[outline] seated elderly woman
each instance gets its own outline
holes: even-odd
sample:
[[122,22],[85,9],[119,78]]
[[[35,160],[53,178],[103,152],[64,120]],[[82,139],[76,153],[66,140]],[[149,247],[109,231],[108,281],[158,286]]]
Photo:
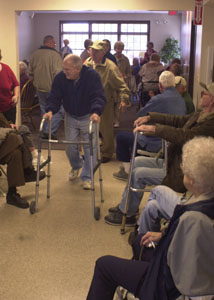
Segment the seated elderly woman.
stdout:
[[20,61],[19,63],[20,79],[20,91],[21,91],[26,82],[29,80],[29,77],[26,72],[27,72],[27,65],[24,61]]
[[117,286],[122,286],[131,292],[141,300],[173,300],[178,298],[182,294],[192,297],[197,296],[214,294],[214,258],[213,254],[214,250],[214,229],[213,225],[214,213],[214,142],[213,138],[198,137],[191,140],[186,143],[183,148],[182,159],[182,170],[184,174],[184,184],[189,191],[193,194],[192,203],[177,205],[168,227],[163,233],[156,233],[148,232],[138,239],[143,246],[149,246],[150,243],[158,243],[150,261],[132,261],[111,256],[105,256],[97,259],[94,275],[88,295],[86,300],[108,300],[113,299]]

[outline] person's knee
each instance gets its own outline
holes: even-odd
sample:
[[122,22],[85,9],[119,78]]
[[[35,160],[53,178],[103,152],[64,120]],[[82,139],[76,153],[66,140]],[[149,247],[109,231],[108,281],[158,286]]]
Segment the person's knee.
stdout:
[[159,208],[158,204],[156,200],[151,200],[147,201],[147,202],[144,208],[143,209],[143,214],[146,215],[150,216],[151,217],[157,217],[157,213],[159,209]]
[[18,128],[18,132],[21,134],[29,134],[30,132],[29,128],[25,125],[20,125]]
[[96,260],[96,268],[102,269],[110,263],[112,256],[108,255],[104,256],[101,257]]

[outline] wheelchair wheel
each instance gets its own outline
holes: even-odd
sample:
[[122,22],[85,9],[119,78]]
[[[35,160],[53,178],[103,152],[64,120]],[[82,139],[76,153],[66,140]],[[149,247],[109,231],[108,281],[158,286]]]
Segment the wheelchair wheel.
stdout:
[[95,207],[94,210],[94,216],[95,220],[99,220],[100,218],[100,207]]

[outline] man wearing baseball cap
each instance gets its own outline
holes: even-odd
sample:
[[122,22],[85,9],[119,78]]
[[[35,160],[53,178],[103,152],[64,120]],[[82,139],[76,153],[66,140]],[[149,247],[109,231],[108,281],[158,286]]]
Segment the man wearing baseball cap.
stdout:
[[117,66],[111,61],[105,57],[107,50],[107,46],[105,42],[97,40],[90,47],[90,51],[91,57],[86,60],[85,63],[86,65],[91,67],[96,70],[99,74],[103,85],[107,101],[104,111],[101,117],[100,130],[103,139],[102,156],[102,162],[106,163],[110,161],[114,152],[114,134],[113,130],[114,116],[114,99],[113,97],[116,90],[119,94],[119,98],[121,99],[120,108],[122,110],[124,110],[129,101],[129,90],[121,75],[119,70]]
[[186,107],[186,114],[189,114],[195,111],[195,107],[194,106],[193,101],[190,95],[186,90],[187,84],[186,80],[181,76],[175,76],[175,82],[176,88],[177,90],[184,99]]

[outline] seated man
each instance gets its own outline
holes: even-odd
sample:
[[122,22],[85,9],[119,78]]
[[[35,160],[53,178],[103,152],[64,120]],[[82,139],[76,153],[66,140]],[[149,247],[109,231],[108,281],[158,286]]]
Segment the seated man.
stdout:
[[186,90],[187,84],[186,80],[184,78],[180,76],[176,76],[175,79],[176,88],[177,90],[184,99],[186,107],[187,113],[188,114],[189,114],[195,111],[195,109],[193,101],[190,95]]
[[146,248],[143,251],[142,261],[130,260],[120,258],[112,256],[104,256],[98,259],[96,263],[93,279],[86,300],[112,300],[117,286],[121,286],[132,293],[141,300],[176,300],[181,294],[191,297],[214,294],[214,258],[213,254],[214,250],[214,229],[213,225],[214,215],[214,187],[213,183],[214,177],[214,139],[201,137],[192,139],[185,144],[183,148],[182,161],[182,169],[184,176],[184,186],[194,195],[193,203],[185,205],[177,205],[168,227],[163,233],[153,232],[148,232],[144,235],[139,235],[136,241],[134,251],[135,255],[138,255],[140,248],[139,241],[142,246],[148,247],[150,243],[158,244],[152,256],[148,261],[144,259]]
[[[31,154],[33,161],[32,159],[32,163],[35,168],[37,167],[38,153],[34,145],[33,138],[32,134],[28,127],[24,125],[20,125],[20,126],[13,124],[10,120],[9,122],[1,112],[0,114],[0,128],[12,128],[17,134],[21,136],[22,139],[24,144],[29,150]],[[41,163],[45,161],[45,160],[41,155],[40,160]]]
[[[81,57],[71,54],[66,56],[63,62],[63,71],[57,74],[54,79],[46,108],[47,113],[43,116],[52,119],[53,114],[57,113],[61,106],[62,103],[65,111],[65,136],[67,141],[77,141],[81,134],[81,136],[83,141],[89,141],[89,135],[88,131],[90,119],[97,123],[100,123],[100,116],[104,111],[106,100],[102,83],[99,74],[92,68],[82,65]],[[73,181],[77,178],[80,170],[82,167],[82,171],[80,177],[83,183],[83,188],[88,190],[91,189],[90,160],[90,152],[89,145],[84,144],[84,164],[82,158],[79,153],[79,149],[78,144],[69,144],[66,149],[66,153],[72,168],[69,174],[69,180]],[[94,142],[94,157],[93,162],[95,167],[96,161],[96,146]]]
[[[208,86],[203,85],[204,89],[200,102],[201,111],[188,115],[182,116],[170,115],[155,113],[150,113],[146,116],[139,118],[135,121],[136,128],[133,132],[142,131],[147,134],[161,137],[170,143],[168,150],[168,160],[167,173],[165,177],[163,166],[164,160],[145,157],[135,157],[134,167],[131,180],[131,185],[137,189],[140,188],[144,189],[146,185],[157,185],[162,184],[167,186],[178,192],[185,192],[185,187],[183,184],[183,175],[180,167],[182,147],[184,143],[196,136],[210,136],[214,137],[214,83]],[[143,194],[142,192],[137,192],[130,191],[129,198],[129,203],[126,221],[127,225],[133,226],[136,221],[136,216]],[[123,194],[121,203],[117,206],[109,209],[110,214],[104,218],[107,223],[113,225],[121,225],[122,221],[122,217],[124,210],[127,192],[127,185]],[[148,123],[156,125],[140,125]]]
[[[0,164],[7,164],[7,170],[8,190],[6,198],[7,203],[21,208],[28,208],[29,206],[27,201],[21,198],[21,197],[17,192],[16,186],[24,186],[25,182],[29,182],[36,181],[36,176],[37,174],[32,165],[32,157],[28,148],[26,148],[20,135],[16,134],[13,129],[5,128],[0,128]],[[42,180],[45,176],[45,172],[40,171],[39,179]]]
[[[159,87],[161,94],[152,97],[150,101],[138,112],[137,117],[146,116],[148,112],[154,112],[170,114],[183,115],[186,113],[185,104],[183,99],[178,92],[175,87],[175,78],[173,74],[168,71],[164,71],[159,78]],[[124,180],[128,180],[128,174],[131,156],[131,152],[133,147],[134,139],[134,133],[125,131],[118,134],[117,136],[116,151],[117,159],[122,162],[122,166],[119,172],[113,173],[113,176],[117,179]],[[138,144],[136,148],[145,150],[151,152],[157,152],[161,149],[162,143],[161,138],[157,137],[149,137],[144,135],[140,135],[138,139]]]

